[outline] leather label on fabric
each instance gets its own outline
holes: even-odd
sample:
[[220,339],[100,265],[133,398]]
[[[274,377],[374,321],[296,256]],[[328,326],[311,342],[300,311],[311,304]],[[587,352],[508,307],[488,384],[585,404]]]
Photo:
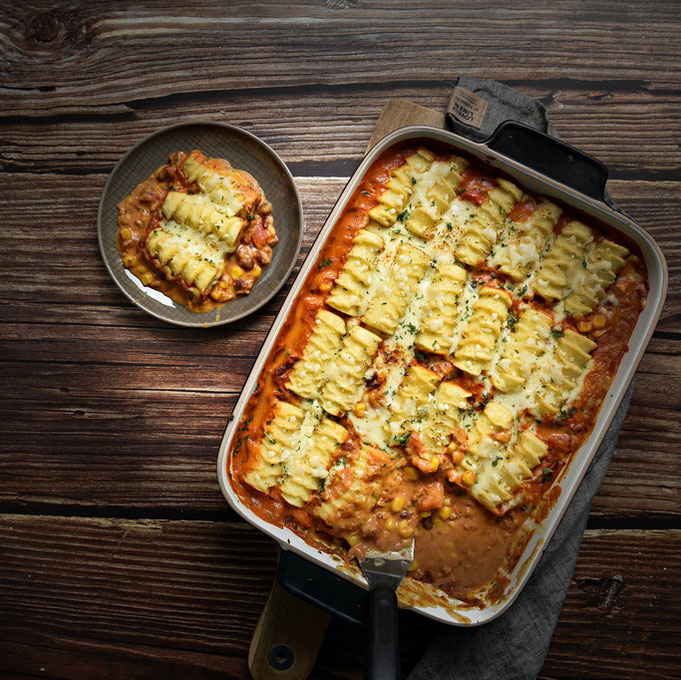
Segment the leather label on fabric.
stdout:
[[460,86],[456,86],[451,97],[448,107],[448,111],[460,122],[473,127],[480,128],[482,124],[488,105],[488,101],[468,90]]

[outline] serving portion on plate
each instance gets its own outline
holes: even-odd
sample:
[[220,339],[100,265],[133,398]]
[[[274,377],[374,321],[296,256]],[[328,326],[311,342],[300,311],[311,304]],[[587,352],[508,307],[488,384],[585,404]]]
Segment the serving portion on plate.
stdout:
[[98,238],[103,259],[114,281],[132,302],[159,319],[179,325],[206,328],[235,321],[258,309],[275,295],[288,278],[299,254],[303,228],[302,205],[297,187],[286,165],[269,146],[248,132],[227,124],[208,122],[180,123],[154,132],[130,149],[115,167],[104,189],[98,213]]
[[498,602],[531,532],[556,498],[551,485],[589,436],[647,297],[647,270],[635,243],[543,196],[533,195],[492,168],[434,144],[409,142],[390,147],[368,169],[325,241],[280,330],[234,432],[227,461],[231,484],[243,505],[268,522],[286,526],[315,547],[352,561],[370,547],[391,551],[415,537],[415,557],[409,575],[475,607]]
[[119,205],[117,244],[124,264],[143,284],[157,289],[194,312],[207,312],[241,295],[247,295],[272,257],[272,247],[277,241],[271,206],[256,180],[245,171],[234,169],[226,159],[207,158],[200,150],[194,150],[188,155],[181,151],[171,154],[169,161],[137,186]]

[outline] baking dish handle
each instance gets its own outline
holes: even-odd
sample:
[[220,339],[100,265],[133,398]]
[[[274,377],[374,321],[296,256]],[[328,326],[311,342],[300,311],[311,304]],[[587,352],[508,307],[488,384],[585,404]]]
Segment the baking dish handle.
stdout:
[[554,137],[516,121],[507,121],[500,124],[484,145],[489,148],[537,171],[577,191],[601,202],[606,202],[605,189],[608,173],[606,166],[597,159]]
[[280,584],[288,591],[348,623],[356,625],[366,625],[369,609],[369,595],[367,591],[334,573],[320,567],[288,550],[282,550],[278,566],[277,575]]

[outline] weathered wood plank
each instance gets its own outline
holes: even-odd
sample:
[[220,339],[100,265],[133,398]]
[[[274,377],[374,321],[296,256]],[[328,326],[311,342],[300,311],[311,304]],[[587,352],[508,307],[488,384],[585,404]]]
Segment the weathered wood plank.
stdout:
[[[0,252],[0,280],[6,295],[0,302],[4,320],[26,321],[26,311],[33,322],[54,317],[53,305],[68,304],[76,319],[89,310],[99,318],[87,322],[109,323],[109,308],[92,308],[88,305],[123,305],[122,317],[127,319],[126,325],[161,328],[166,326],[129,304],[111,281],[101,260],[96,238],[96,218],[98,202],[106,177],[15,174],[11,176],[12,190],[0,194],[0,211],[13,217],[4,225],[4,247]],[[670,277],[669,294],[658,329],[670,332],[681,332],[681,246],[676,234],[675,215],[681,212],[681,193],[678,182],[610,181],[609,187],[615,198],[657,240],[667,257]],[[306,218],[306,224],[302,255],[306,253],[345,184],[346,179],[306,177],[296,179],[302,194]],[[239,328],[269,328],[272,314],[279,308],[286,293],[285,289],[260,312],[242,323]],[[37,250],[44,248],[45,230],[60,256],[41,260],[39,278],[35,274]],[[39,224],[41,228],[27,229],[26,224]],[[36,197],[36,186],[44,189]],[[210,334],[199,333],[203,339]]]
[[[5,225],[5,249],[0,250],[0,281],[9,295],[0,302],[3,317],[2,348],[5,406],[2,468],[7,472],[0,481],[0,500],[25,509],[33,504],[117,509],[122,512],[125,506],[170,513],[179,511],[218,512],[226,508],[215,483],[214,464],[218,441],[237,394],[285,293],[281,293],[263,311],[235,325],[207,330],[182,329],[159,322],[127,302],[114,286],[100,260],[93,223],[103,176],[94,185],[90,177],[44,176],[51,189],[35,198],[36,175],[13,175],[13,193],[0,196],[3,212],[17,216]],[[681,406],[675,387],[681,375],[677,342],[657,339],[642,364],[636,394],[611,471],[593,507],[597,519],[678,517],[678,484],[674,473]],[[671,290],[660,328],[675,331],[681,328],[681,256],[670,212],[680,207],[676,182],[611,182],[613,195],[657,237],[670,260]],[[308,248],[345,181],[337,178],[298,178],[308,216],[303,250]],[[28,223],[46,224],[54,250],[63,249],[60,258],[41,259],[41,277],[35,277],[36,247],[44,237],[21,226]],[[65,198],[54,202],[55,193]]]
[[[0,647],[5,671],[66,679],[130,677],[151,680],[173,676],[218,678],[218,673],[239,677],[253,630],[269,590],[275,562],[274,544],[248,525],[201,522],[135,521],[6,515],[0,517],[0,543],[4,564],[0,577]],[[675,594],[681,562],[681,531],[588,531],[585,537],[577,568],[542,677],[624,677],[630,667],[645,667],[652,677],[672,672],[680,660],[674,634],[681,622],[681,608]],[[361,677],[364,648],[364,632],[333,623],[320,656],[315,677]],[[438,627],[416,615],[400,615],[404,670],[412,666]],[[658,608],[664,601],[667,613],[661,619]]]
[[255,97],[272,87],[304,87],[311,82],[332,85],[394,81],[442,81],[451,79],[458,64],[466,64],[471,73],[506,79],[548,79],[599,80],[604,72],[630,89],[668,89],[678,85],[679,7],[674,3],[607,2],[596,7],[578,0],[561,3],[560,7],[543,7],[531,2],[518,3],[511,9],[499,10],[498,4],[488,0],[468,6],[445,3],[383,2],[366,7],[352,2],[297,3],[294,9],[273,1],[262,3],[233,2],[226,6],[215,1],[179,10],[174,3],[159,3],[132,17],[119,3],[107,2],[49,11],[39,1],[7,7],[0,23],[5,62],[2,112],[28,116],[69,113],[127,113],[130,101],[196,91],[249,90]]
[[[681,649],[678,644],[678,631],[681,624],[681,600],[677,594],[680,572],[681,531],[595,531],[587,532],[583,541],[572,584],[561,614],[541,678],[623,678],[638,674],[647,677],[677,677],[681,666]],[[668,590],[668,597],[661,593]]]
[[[220,438],[250,364],[253,347],[245,346],[243,357],[221,356],[219,343],[212,356],[191,354],[183,363],[176,359],[193,348],[177,339],[176,355],[165,364],[141,358],[133,365],[116,359],[110,364],[84,364],[6,363],[1,367],[6,386],[0,461],[0,501],[15,508],[52,507],[57,513],[62,506],[101,512],[163,513],[172,517],[180,513],[229,512],[215,481],[215,462]],[[593,507],[593,521],[679,522],[681,482],[676,474],[679,437],[681,433],[681,397],[675,387],[681,371],[678,342],[655,339],[638,372],[636,390],[611,467]],[[149,358],[163,350],[149,345]],[[22,390],[11,389],[19,383]]]
[[[162,127],[183,120],[207,120],[237,124],[261,137],[279,151],[297,174],[344,174],[350,172],[363,152],[383,105],[391,99],[403,98],[443,112],[452,90],[452,82],[444,81],[439,83],[377,83],[370,86],[344,86],[340,89],[318,85],[293,90],[279,89],[267,94],[268,107],[252,107],[253,93],[220,92],[153,99],[153,87],[149,93],[150,100],[136,103],[128,115],[108,120],[86,117],[33,119],[5,124],[0,157],[0,168],[31,173],[107,173],[125,152],[138,140]],[[681,96],[674,92],[657,93],[647,88],[631,92],[596,83],[590,89],[571,85],[569,81],[543,84],[539,82],[516,85],[520,90],[545,102],[557,129],[566,140],[599,158],[608,165],[612,177],[631,179],[677,177],[681,160],[675,141],[681,134]]]

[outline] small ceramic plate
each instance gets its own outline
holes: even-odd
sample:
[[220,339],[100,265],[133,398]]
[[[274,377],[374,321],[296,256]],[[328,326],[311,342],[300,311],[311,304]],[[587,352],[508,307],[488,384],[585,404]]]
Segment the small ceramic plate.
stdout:
[[[229,323],[242,318],[261,307],[275,295],[286,281],[294,266],[301,246],[303,227],[302,203],[294,180],[285,164],[269,146],[251,134],[231,125],[209,122],[190,122],[173,125],[157,131],[134,146],[117,164],[107,182],[100,203],[98,217],[98,238],[103,259],[114,281],[131,301],[153,316],[174,324],[196,327],[209,327]],[[238,297],[221,307],[206,313],[196,313],[175,302],[161,292],[146,286],[123,266],[116,244],[118,205],[138,184],[167,162],[170,154],[181,150],[187,153],[197,148],[208,156],[226,159],[236,168],[245,170],[257,180],[273,207],[274,224],[279,241],[273,248],[272,259],[248,295]]]

